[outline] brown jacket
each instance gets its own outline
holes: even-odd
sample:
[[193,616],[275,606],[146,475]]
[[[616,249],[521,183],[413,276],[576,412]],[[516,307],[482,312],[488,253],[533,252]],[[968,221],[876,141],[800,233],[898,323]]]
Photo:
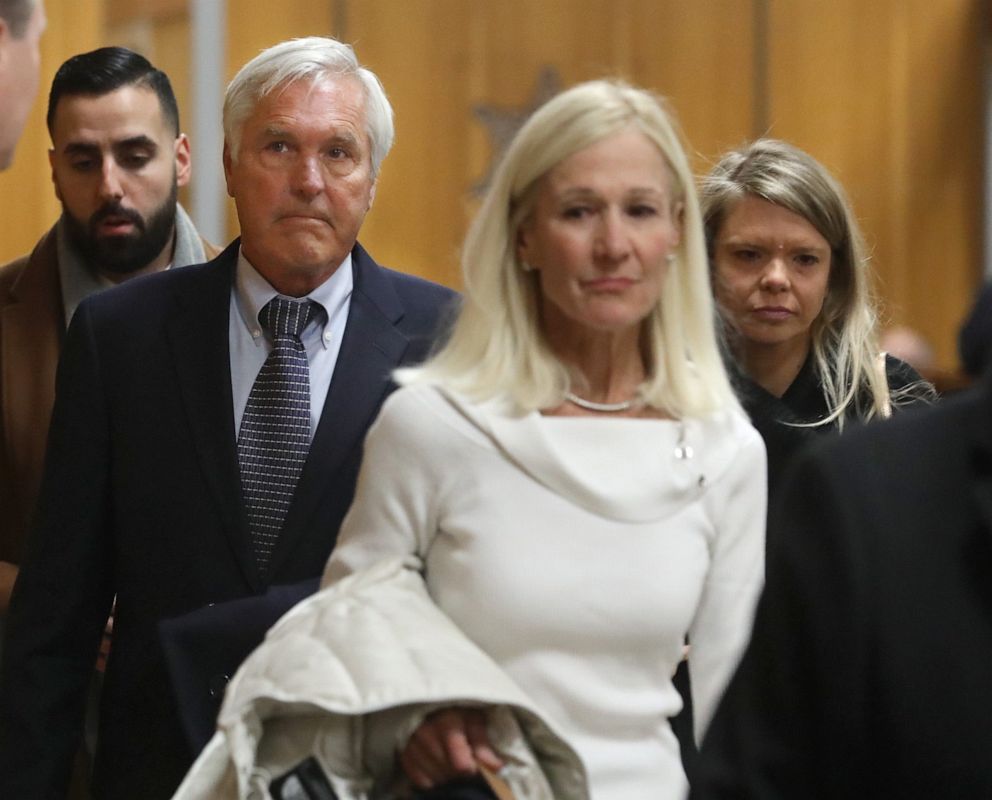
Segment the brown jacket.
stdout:
[[[56,368],[66,327],[58,268],[56,227],[52,227],[41,239],[31,253],[0,267],[0,560],[20,564],[27,527],[39,493],[49,420],[54,402]],[[212,259],[219,251],[204,240],[206,259]]]

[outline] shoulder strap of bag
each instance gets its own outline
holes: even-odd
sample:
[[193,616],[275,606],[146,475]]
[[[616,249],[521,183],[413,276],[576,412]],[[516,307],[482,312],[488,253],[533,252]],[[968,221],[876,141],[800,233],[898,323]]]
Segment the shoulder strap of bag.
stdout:
[[515,796],[507,783],[496,773],[482,765],[479,765],[481,774],[495,795],[500,800],[515,800]]

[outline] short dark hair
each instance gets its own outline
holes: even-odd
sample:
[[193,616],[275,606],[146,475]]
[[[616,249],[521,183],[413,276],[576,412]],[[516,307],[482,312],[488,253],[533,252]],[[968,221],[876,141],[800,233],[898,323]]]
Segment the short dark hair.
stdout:
[[0,0],[0,18],[3,18],[9,27],[14,38],[21,38],[25,32],[36,4],[37,0]]
[[50,91],[46,118],[48,129],[51,135],[58,101],[65,96],[102,96],[125,86],[138,86],[150,89],[158,96],[164,119],[173,127],[174,133],[178,136],[180,131],[178,107],[171,84],[166,74],[156,68],[143,56],[124,47],[105,47],[71,57],[60,66],[54,77]]

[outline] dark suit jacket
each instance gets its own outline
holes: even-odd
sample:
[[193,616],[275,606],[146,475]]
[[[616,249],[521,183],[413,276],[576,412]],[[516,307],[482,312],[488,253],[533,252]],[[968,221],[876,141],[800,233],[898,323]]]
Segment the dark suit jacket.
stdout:
[[992,544],[992,387],[984,386],[938,406],[848,434],[806,456],[791,475],[770,525],[771,549],[766,588],[759,605],[752,641],[706,738],[693,798],[883,798],[992,798]]
[[[0,693],[0,797],[48,798],[62,793],[81,724],[84,689],[91,673],[101,628],[116,594],[114,642],[105,677],[94,785],[98,798],[169,797],[192,760],[177,717],[158,637],[157,622],[209,604],[260,593],[266,588],[253,563],[241,495],[232,406],[228,334],[230,295],[238,242],[210,263],[133,281],[81,303],[68,332],[60,365],[39,509],[9,615]],[[365,432],[391,388],[390,370],[425,358],[453,292],[417,278],[384,270],[357,245],[353,253],[354,289],[343,342],[318,428],[268,573],[271,584],[294,583],[320,575],[352,496]]]

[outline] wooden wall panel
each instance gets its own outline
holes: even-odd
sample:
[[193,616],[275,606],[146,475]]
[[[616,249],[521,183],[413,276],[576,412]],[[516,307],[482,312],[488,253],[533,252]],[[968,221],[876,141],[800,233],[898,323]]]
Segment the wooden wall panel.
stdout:
[[382,166],[375,202],[360,237],[381,262],[453,285],[457,283],[457,251],[460,238],[451,232],[464,230],[467,179],[478,166],[471,161],[470,122],[465,118],[472,77],[469,4],[460,0],[414,0],[410,2],[349,4],[347,38],[355,44],[359,59],[379,75],[395,110],[396,142]]
[[362,240],[386,263],[458,286],[457,252],[475,205],[471,188],[487,174],[493,159],[493,139],[473,111],[481,105],[507,117],[532,108],[541,87],[542,70],[553,68],[563,87],[592,78],[614,75],[654,89],[672,99],[693,149],[698,153],[711,152],[746,137],[752,125],[749,71],[753,56],[750,0],[717,0],[689,5],[673,0],[618,0],[607,5],[596,0],[503,0],[499,5],[479,0],[351,0],[347,5],[347,39],[355,44],[360,59],[380,75],[397,112],[397,144],[384,166],[375,206],[362,232]]
[[943,9],[915,0],[906,9],[909,31],[907,74],[900,99],[907,131],[906,191],[898,207],[901,229],[893,234],[905,246],[905,258],[892,264],[885,276],[900,275],[900,291],[893,309],[895,318],[917,326],[936,346],[941,365],[947,368],[957,365],[956,337],[962,317],[967,313],[981,279],[983,254],[983,147],[984,135],[983,58],[985,3],[975,2],[945,2]]
[[835,0],[829,4],[807,1],[773,0],[769,19],[770,133],[804,147],[831,168],[847,187],[872,248],[877,284],[888,322],[912,325],[934,345],[940,366],[948,370],[957,364],[955,337],[977,279],[982,258],[981,201],[983,123],[982,72],[982,3],[965,0],[936,2],[888,0],[868,4],[853,0]]
[[755,130],[755,41],[753,0],[706,0],[696,3],[686,3],[679,0],[638,0],[630,5],[630,38],[620,46],[629,49],[631,56],[630,73],[634,80],[668,97],[680,119],[695,166],[701,172],[708,170],[715,155],[754,136]]
[[260,50],[286,39],[311,35],[333,35],[334,31],[336,0],[284,0],[278,3],[260,2],[253,0],[228,0],[228,60],[230,67],[230,78],[246,62],[256,55]]
[[186,15],[189,0],[105,0],[105,14],[108,24],[111,28],[138,20],[155,20],[169,17]]

